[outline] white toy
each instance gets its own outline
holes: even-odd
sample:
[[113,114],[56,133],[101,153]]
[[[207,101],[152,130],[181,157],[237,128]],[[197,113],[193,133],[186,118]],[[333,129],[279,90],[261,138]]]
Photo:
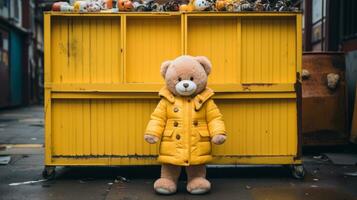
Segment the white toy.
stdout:
[[90,12],[98,12],[102,9],[100,3],[98,2],[91,2],[88,4],[87,11]]
[[76,1],[74,4],[74,11],[77,12],[88,12],[88,9],[90,2],[86,1]]
[[193,2],[193,6],[195,11],[203,11],[212,6],[212,3],[207,0],[194,0]]

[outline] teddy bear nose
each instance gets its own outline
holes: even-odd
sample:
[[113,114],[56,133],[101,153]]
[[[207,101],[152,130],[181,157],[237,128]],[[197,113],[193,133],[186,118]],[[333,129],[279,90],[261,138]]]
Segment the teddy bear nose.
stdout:
[[183,83],[183,85],[186,89],[189,85],[188,83]]

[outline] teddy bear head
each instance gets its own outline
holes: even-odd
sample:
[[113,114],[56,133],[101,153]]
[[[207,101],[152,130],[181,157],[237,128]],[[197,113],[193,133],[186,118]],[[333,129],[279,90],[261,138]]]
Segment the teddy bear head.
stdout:
[[184,55],[177,58],[175,60],[163,62],[161,66],[161,74],[164,78],[166,83],[167,88],[175,95],[180,96],[194,96],[202,92],[206,88],[208,75],[210,74],[211,70],[211,63],[206,57],[202,56],[193,57],[193,56]]

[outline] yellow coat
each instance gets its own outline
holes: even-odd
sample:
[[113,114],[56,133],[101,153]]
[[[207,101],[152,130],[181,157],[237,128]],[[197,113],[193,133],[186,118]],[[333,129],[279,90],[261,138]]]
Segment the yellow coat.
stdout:
[[211,152],[211,138],[218,134],[225,134],[226,132],[223,120],[222,115],[212,99],[211,98],[214,94],[212,90],[207,87],[204,91],[192,98],[188,97],[174,96],[165,86],[159,93],[161,99],[155,110],[152,114],[145,133],[150,135],[154,135],[161,139],[158,161],[164,163],[185,166],[203,164],[208,162],[212,159]]

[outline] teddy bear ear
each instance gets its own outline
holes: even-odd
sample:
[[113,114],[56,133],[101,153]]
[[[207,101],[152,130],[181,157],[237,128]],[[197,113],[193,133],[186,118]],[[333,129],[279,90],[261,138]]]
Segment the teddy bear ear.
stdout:
[[203,67],[207,75],[209,75],[211,71],[212,66],[211,63],[207,57],[203,56],[196,56],[195,58]]
[[163,77],[164,78],[165,78],[168,67],[171,65],[172,61],[164,61],[161,65],[161,69],[160,70],[161,74]]

